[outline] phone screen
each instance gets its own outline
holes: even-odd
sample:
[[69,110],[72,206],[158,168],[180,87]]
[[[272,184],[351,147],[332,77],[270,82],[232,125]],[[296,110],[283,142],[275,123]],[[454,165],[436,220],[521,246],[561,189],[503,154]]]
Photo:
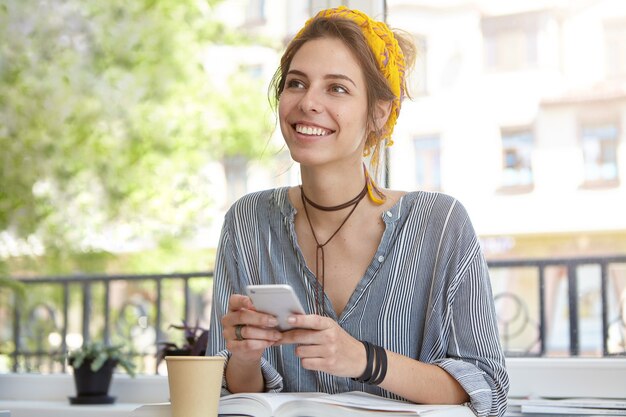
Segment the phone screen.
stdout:
[[287,323],[287,319],[290,315],[297,314],[304,314],[304,310],[292,287],[288,285],[249,285],[246,289],[248,295],[251,299],[257,311],[270,314],[276,317],[279,323],[278,328],[281,330],[287,330],[293,327]]

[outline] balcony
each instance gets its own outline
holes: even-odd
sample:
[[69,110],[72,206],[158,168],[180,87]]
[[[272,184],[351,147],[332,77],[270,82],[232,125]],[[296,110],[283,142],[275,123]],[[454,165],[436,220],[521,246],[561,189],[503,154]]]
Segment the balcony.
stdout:
[[[27,299],[18,303],[5,291],[0,294],[0,347],[0,405],[13,410],[15,416],[39,415],[56,416],[78,411],[68,405],[66,397],[73,393],[72,381],[62,357],[68,350],[88,340],[103,340],[110,343],[129,343],[134,349],[140,374],[135,380],[121,374],[115,377],[111,392],[120,399],[115,407],[108,409],[81,410],[93,416],[123,416],[141,403],[167,401],[167,380],[155,360],[156,342],[168,340],[174,341],[181,336],[168,329],[169,324],[183,320],[208,326],[211,298],[212,271],[182,274],[61,276],[20,279],[27,287]],[[625,326],[626,314],[626,256],[525,260],[493,260],[489,264],[502,344],[505,350],[511,382],[510,397],[534,395],[553,396],[601,396],[621,398],[623,389],[620,382],[626,372]]]
[[[134,349],[140,374],[160,374],[155,357],[157,343],[163,341],[182,341],[182,334],[167,327],[183,320],[208,326],[211,300],[212,271],[199,273],[136,275],[81,275],[20,279],[27,287],[27,299],[16,304],[6,293],[0,308],[0,315],[3,319],[0,328],[0,371],[50,373],[67,372],[66,364],[61,360],[68,351],[89,340],[103,340],[107,343],[127,343]],[[605,357],[626,355],[626,256],[608,257],[490,261],[489,264],[502,344],[508,357]]]

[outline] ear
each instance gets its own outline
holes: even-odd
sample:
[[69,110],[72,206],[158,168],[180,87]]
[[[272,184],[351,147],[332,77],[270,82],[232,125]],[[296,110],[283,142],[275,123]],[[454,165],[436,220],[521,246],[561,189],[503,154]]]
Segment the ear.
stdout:
[[379,100],[376,105],[374,113],[374,118],[375,126],[377,131],[382,129],[385,125],[387,121],[391,111],[392,105],[392,101],[387,101]]

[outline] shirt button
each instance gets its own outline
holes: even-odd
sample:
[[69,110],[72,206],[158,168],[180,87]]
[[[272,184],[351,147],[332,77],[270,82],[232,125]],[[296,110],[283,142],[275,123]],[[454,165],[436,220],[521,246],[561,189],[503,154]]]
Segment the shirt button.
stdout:
[[388,217],[392,217],[393,215],[391,211],[387,211],[386,214]]
[[381,255],[381,256],[378,257],[378,260],[381,264],[385,259],[385,257]]

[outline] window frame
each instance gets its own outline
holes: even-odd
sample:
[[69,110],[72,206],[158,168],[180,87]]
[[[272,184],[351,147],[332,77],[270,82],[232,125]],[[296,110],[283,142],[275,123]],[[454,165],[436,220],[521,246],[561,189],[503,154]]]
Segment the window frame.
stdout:
[[[577,135],[578,145],[581,151],[582,163],[582,181],[580,185],[580,189],[595,189],[614,188],[620,186],[620,171],[619,150],[622,130],[619,122],[619,118],[615,117],[605,117],[596,119],[583,119],[579,121]],[[614,150],[615,158],[613,162],[616,174],[614,178],[588,178],[587,173],[587,158],[585,150],[585,138],[584,133],[585,129],[594,128],[602,128],[609,125],[615,128],[614,145]]]
[[[528,193],[534,190],[535,184],[535,179],[533,167],[532,157],[536,144],[536,133],[534,127],[525,125],[526,126],[513,126],[501,127],[500,132],[500,144],[501,148],[500,159],[500,187],[498,190],[499,193],[508,194],[519,194]],[[530,181],[526,183],[515,183],[509,184],[504,182],[505,172],[507,168],[505,152],[507,148],[505,145],[505,139],[526,134],[530,137],[529,148],[527,158],[522,158],[527,160],[527,165],[530,175]],[[519,172],[520,169],[515,170]]]

